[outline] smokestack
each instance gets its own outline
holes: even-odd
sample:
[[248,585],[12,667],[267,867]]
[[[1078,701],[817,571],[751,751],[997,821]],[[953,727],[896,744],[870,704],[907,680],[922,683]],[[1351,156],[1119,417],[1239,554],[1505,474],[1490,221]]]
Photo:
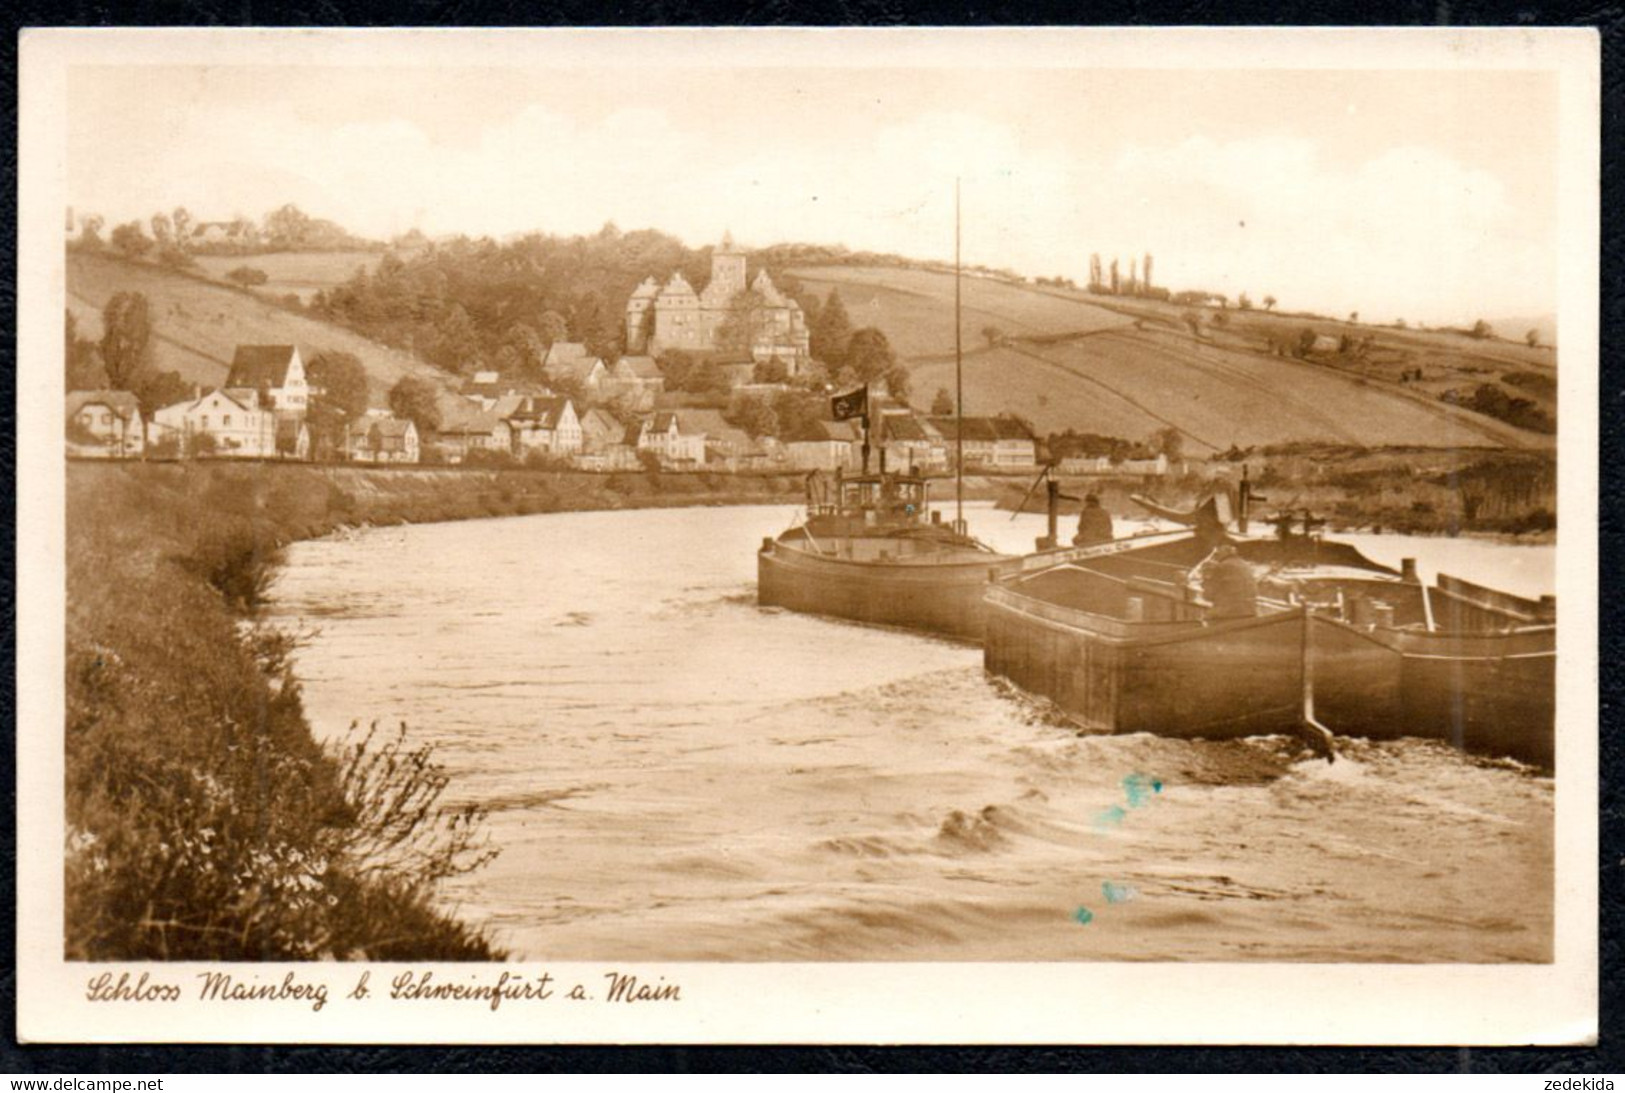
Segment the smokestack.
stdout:
[[1417,568],[1417,563],[1415,558],[1404,558],[1402,561],[1402,578],[1406,583],[1420,584]]

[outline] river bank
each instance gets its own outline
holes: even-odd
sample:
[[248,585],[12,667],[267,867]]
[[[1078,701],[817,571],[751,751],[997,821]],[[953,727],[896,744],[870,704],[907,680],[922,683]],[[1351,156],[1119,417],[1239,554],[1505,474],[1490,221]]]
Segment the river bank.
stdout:
[[313,735],[291,659],[298,639],[265,622],[261,611],[288,544],[359,526],[430,523],[556,512],[800,502],[803,475],[596,474],[223,462],[174,463],[69,462],[66,478],[66,953],[71,959],[493,959],[502,955],[483,934],[436,910],[439,886],[490,859],[479,807],[439,808],[450,779],[405,732],[367,732],[363,726],[320,744]]

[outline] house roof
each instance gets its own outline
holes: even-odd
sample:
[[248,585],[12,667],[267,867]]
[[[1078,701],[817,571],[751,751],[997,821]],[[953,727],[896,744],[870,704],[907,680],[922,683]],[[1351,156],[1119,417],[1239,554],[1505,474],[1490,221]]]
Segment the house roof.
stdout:
[[[1032,433],[1020,422],[1011,418],[965,417],[959,422],[963,430],[963,438],[968,441],[992,442],[1000,440],[1033,440]],[[950,442],[954,441],[956,436],[956,419],[950,415],[929,418],[930,424],[940,432],[944,438]]]
[[555,428],[563,415],[566,406],[570,405],[570,400],[562,396],[545,397],[533,396],[523,396],[518,406],[504,413],[500,409],[508,400],[498,404],[498,410],[494,411],[499,418],[526,422],[542,428]]
[[410,434],[415,432],[415,426],[410,420],[391,417],[380,420],[373,427],[372,431],[381,437],[390,438],[403,438]]
[[848,442],[856,437],[850,422],[829,422],[812,420],[804,422],[790,433],[785,439],[787,443],[830,442]]
[[653,298],[659,294],[659,285],[655,278],[650,276],[640,283],[631,295],[633,299]]
[[929,442],[942,439],[940,434],[926,422],[911,415],[903,414],[884,414],[882,418],[883,437],[887,439],[909,442]]
[[104,405],[127,421],[140,413],[139,403],[135,395],[127,391],[104,389],[100,390],[74,391],[66,393],[66,416],[70,418],[84,408],[93,405]]
[[615,373],[629,372],[633,377],[640,379],[658,379],[663,378],[663,374],[654,359],[648,356],[622,356],[615,366]]
[[566,363],[584,358],[591,358],[584,343],[561,341],[555,341],[549,348],[543,362],[547,366]]
[[598,407],[593,407],[581,414],[579,420],[583,432],[594,431],[607,435],[619,435],[625,433],[618,419],[613,415]]
[[455,435],[488,435],[494,432],[500,420],[494,412],[480,411],[460,416],[454,420],[443,423],[438,432],[443,436],[450,434]]
[[293,345],[238,345],[224,386],[256,388],[265,387],[281,387],[285,385],[288,370],[296,350]]

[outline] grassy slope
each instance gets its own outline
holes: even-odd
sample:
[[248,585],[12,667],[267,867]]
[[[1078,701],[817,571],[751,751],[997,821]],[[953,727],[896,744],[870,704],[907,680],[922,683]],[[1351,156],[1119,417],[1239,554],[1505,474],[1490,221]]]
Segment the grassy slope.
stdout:
[[118,291],[139,291],[148,297],[156,335],[155,364],[161,370],[177,370],[185,378],[206,385],[223,383],[237,344],[295,344],[306,358],[323,349],[354,353],[367,369],[373,404],[383,406],[390,387],[408,373],[428,380],[441,389],[443,406],[455,406],[462,402],[452,390],[453,377],[409,354],[386,347],[347,330],[264,301],[249,292],[155,266],[103,256],[70,254],[68,260],[68,307],[76,313],[83,336],[100,338],[100,308]]
[[[1103,300],[1080,293],[964,278],[965,400],[969,412],[1015,411],[1044,431],[1070,428],[1135,438],[1172,423],[1194,441],[1194,450],[1309,440],[1336,443],[1550,448],[1553,440],[1438,401],[1439,391],[1497,380],[1510,370],[1555,377],[1553,353],[1502,340],[1479,341],[1455,334],[1394,330],[1292,316],[1231,312],[1230,328],[1193,338],[1180,320],[1185,308],[1140,301]],[[953,389],[953,280],[951,275],[919,270],[821,267],[794,271],[807,286],[821,293],[838,286],[855,325],[879,324],[912,368],[916,403],[925,404],[939,387]],[[1374,349],[1358,367],[1334,361],[1308,363],[1267,353],[1268,338],[1293,339],[1305,325],[1332,336],[1375,337]],[[1014,338],[1009,346],[989,350],[978,332],[990,323]],[[1514,391],[1553,409],[1540,384]],[[1401,385],[1399,372],[1423,367],[1423,383]]]
[[229,271],[244,266],[261,270],[271,279],[258,290],[276,298],[295,292],[306,304],[316,291],[346,282],[359,268],[374,270],[383,256],[383,252],[289,252],[258,255],[199,255],[196,259],[201,270],[211,278],[222,281]]

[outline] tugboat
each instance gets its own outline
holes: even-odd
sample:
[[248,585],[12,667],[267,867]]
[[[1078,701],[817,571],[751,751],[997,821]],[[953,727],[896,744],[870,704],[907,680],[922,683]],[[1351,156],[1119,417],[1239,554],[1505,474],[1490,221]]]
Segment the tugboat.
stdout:
[[882,473],[836,476],[832,482],[810,475],[806,521],[776,538],[765,539],[758,555],[758,600],[762,604],[869,623],[902,627],[969,641],[982,640],[983,596],[992,573],[1019,570],[1022,560],[1000,554],[966,534],[963,523],[943,524],[940,512],[930,510],[929,481],[921,475]]
[[[758,555],[758,599],[761,604],[875,624],[897,626],[978,643],[983,635],[983,597],[990,577],[1021,569],[1022,559],[997,553],[968,534],[963,512],[963,440],[956,440],[956,518],[948,525],[930,507],[928,479],[914,473],[887,473],[882,445],[877,475],[869,472],[871,406],[867,385],[833,397],[831,411],[835,420],[862,420],[862,473],[848,477],[838,468],[832,486],[815,473],[809,476],[806,521],[776,538],[765,539]],[[955,281],[956,419],[963,409],[960,307],[958,183],[955,190]]]

